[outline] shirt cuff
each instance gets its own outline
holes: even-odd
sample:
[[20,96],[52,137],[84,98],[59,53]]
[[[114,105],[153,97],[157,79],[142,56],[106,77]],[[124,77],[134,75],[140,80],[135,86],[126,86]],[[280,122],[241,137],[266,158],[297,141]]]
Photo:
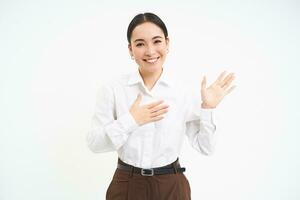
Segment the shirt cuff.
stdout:
[[138,125],[130,112],[129,112],[125,114],[120,117],[119,118],[118,120],[121,126],[124,131],[124,132],[128,133],[133,131],[134,130],[138,127]]
[[208,121],[213,121],[213,113],[214,109],[206,109],[200,108],[200,114],[199,112],[200,118],[201,120]]
[[115,149],[119,149],[126,141],[130,133],[136,129],[139,126],[135,121],[130,112],[127,113],[121,116],[116,120],[114,120],[114,122],[105,126],[105,130],[107,135],[110,139],[115,148]]
[[106,126],[105,127],[106,132],[112,139],[112,137],[121,136],[128,136],[130,132],[134,131],[139,125],[136,122],[130,112],[129,112],[122,115],[116,120],[113,121],[113,123],[111,123]]

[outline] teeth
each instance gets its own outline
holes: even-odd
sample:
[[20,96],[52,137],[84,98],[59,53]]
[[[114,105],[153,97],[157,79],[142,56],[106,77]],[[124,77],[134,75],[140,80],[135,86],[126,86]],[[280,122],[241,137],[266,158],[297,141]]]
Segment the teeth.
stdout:
[[157,58],[153,59],[147,59],[146,61],[150,63],[153,63],[157,61],[159,59]]

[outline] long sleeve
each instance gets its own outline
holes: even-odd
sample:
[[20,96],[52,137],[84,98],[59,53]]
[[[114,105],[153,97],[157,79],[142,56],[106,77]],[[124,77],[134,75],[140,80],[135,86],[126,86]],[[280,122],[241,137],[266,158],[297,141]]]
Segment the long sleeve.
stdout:
[[118,150],[126,141],[129,135],[132,131],[138,127],[138,125],[132,116],[129,111],[117,117],[115,113],[115,108],[114,95],[113,88],[107,85],[99,89],[97,95],[95,112],[92,120],[91,128],[88,132],[87,136],[87,140],[88,146],[90,150],[96,153],[106,152],[111,151]]
[[214,152],[216,143],[216,126],[213,119],[213,110],[215,109],[203,109],[201,108],[200,97],[192,97],[189,104],[185,123],[186,127],[186,134],[188,137],[190,143],[193,148],[205,155],[210,155]]

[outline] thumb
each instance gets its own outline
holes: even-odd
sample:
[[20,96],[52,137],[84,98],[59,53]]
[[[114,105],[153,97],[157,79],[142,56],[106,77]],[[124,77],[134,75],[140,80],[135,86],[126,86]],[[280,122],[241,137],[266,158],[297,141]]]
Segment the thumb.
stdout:
[[205,90],[206,88],[206,76],[204,76],[201,84],[201,90]]
[[139,105],[141,101],[142,97],[143,96],[139,93],[137,96],[137,97],[134,103],[135,105]]

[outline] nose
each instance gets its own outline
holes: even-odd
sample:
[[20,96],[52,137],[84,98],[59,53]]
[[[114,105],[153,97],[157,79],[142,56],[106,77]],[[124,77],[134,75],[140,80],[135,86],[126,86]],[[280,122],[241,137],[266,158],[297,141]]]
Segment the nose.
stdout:
[[151,55],[155,54],[155,47],[152,45],[148,45],[146,49],[146,52],[145,52],[147,56],[153,56]]

